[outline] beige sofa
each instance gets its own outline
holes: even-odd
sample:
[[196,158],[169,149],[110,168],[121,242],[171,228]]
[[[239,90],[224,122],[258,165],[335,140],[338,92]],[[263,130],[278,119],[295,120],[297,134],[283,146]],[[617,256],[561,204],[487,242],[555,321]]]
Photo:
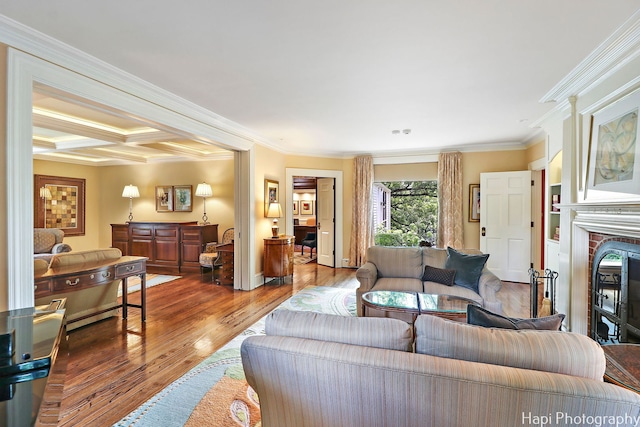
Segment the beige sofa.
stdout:
[[[120,280],[116,280],[103,285],[79,290],[72,292],[63,292],[35,299],[35,305],[44,305],[57,298],[66,298],[67,330],[72,330],[86,325],[118,314],[118,309],[112,310],[91,316],[91,314],[110,307],[116,304]],[[90,268],[101,262],[120,258],[122,254],[118,248],[106,248],[57,254],[52,257],[48,266],[53,269],[65,268],[75,266]],[[41,260],[34,260],[34,273],[36,278],[47,271]],[[75,320],[85,316],[90,316],[81,320]]]
[[609,425],[613,416],[619,426],[635,425],[640,418],[640,395],[601,380],[605,365],[604,353],[596,342],[583,335],[554,331],[488,329],[425,315],[419,316],[415,323],[415,348],[420,354],[412,352],[414,331],[411,325],[396,319],[345,317],[314,313],[279,310],[269,315],[266,322],[266,336],[248,337],[242,344],[241,353],[246,379],[259,396],[263,427],[416,426],[424,427],[473,426],[509,427],[540,425]]
[[[362,316],[362,295],[366,292],[374,290],[408,291],[460,296],[477,302],[487,309],[495,313],[502,313],[502,303],[497,299],[496,294],[502,286],[500,279],[484,266],[478,284],[478,294],[470,289],[456,285],[449,286],[431,281],[422,281],[425,265],[443,269],[449,256],[446,249],[430,247],[395,247],[373,246],[367,249],[366,263],[357,270],[356,275],[360,285],[356,292],[358,316]],[[476,255],[483,254],[477,249],[465,249],[460,251],[466,254]]]

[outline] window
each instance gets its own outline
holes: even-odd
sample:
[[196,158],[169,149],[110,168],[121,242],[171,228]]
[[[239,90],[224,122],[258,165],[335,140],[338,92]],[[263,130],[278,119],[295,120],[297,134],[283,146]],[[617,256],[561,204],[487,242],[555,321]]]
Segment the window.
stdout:
[[374,183],[373,200],[373,219],[375,234],[375,244],[383,246],[403,246],[434,245],[436,241],[438,217],[437,181],[410,181],[382,182]]

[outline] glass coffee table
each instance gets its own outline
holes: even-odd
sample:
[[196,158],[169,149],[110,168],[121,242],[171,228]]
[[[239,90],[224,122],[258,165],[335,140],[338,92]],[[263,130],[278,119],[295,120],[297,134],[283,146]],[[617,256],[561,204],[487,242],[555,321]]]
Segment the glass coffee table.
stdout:
[[462,320],[466,319],[467,306],[472,305],[480,306],[480,304],[472,300],[456,296],[431,294],[403,291],[387,291],[382,290],[363,293],[362,300],[363,315],[367,317],[367,309],[373,309],[383,311],[386,317],[391,313],[402,313],[411,315],[412,323],[416,319],[419,314],[429,314],[453,320]]

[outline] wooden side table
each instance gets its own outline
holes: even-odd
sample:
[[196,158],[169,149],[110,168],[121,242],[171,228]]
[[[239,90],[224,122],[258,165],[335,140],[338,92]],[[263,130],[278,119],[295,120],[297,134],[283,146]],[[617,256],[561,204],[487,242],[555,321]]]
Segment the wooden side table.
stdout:
[[606,360],[606,367],[604,379],[606,381],[634,391],[640,394],[640,345],[636,344],[614,344],[602,346]]
[[263,275],[265,282],[267,277],[280,279],[289,276],[293,276],[294,240],[294,236],[282,236],[275,238],[264,238],[264,258]]

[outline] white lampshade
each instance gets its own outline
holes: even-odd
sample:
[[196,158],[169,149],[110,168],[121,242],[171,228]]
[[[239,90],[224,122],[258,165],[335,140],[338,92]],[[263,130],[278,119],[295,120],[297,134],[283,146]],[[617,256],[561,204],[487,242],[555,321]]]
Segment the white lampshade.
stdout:
[[199,197],[213,197],[212,188],[209,184],[205,183],[199,183],[196,189],[195,195]]
[[122,197],[131,198],[139,198],[140,196],[139,190],[138,190],[137,186],[132,185],[128,185],[126,186],[125,186],[122,193]]
[[46,199],[51,199],[52,195],[49,189],[49,188],[43,186],[39,189],[40,195],[41,198]]
[[268,209],[267,214],[267,218],[278,218],[282,217],[282,210],[280,204],[281,203],[275,202],[274,203],[270,203]]

